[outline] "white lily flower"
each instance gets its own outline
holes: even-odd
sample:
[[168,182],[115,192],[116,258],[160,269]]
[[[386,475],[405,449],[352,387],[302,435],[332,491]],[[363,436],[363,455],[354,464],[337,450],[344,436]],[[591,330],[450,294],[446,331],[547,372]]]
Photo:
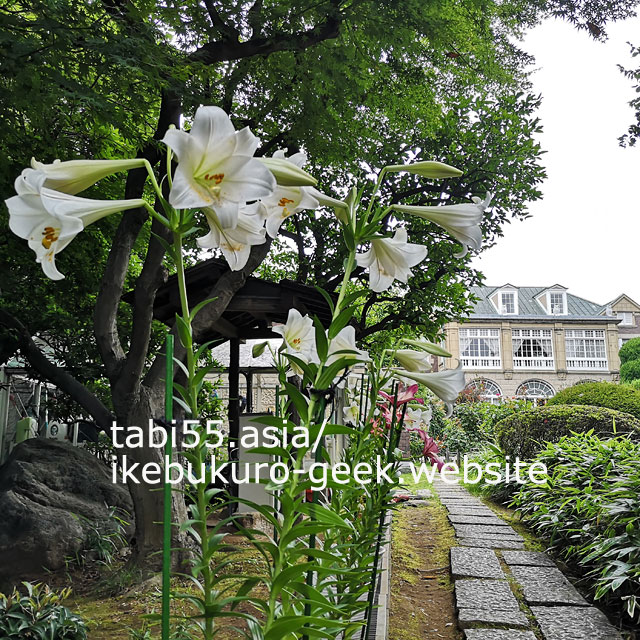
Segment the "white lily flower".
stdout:
[[360,415],[360,408],[357,403],[353,402],[348,406],[343,408],[343,412],[345,423],[349,423],[355,426],[358,422]]
[[205,207],[214,209],[223,228],[232,230],[237,224],[240,205],[252,200],[269,196],[277,185],[273,174],[259,160],[253,157],[258,145],[258,139],[246,128],[236,132],[227,114],[217,106],[198,107],[190,133],[170,128],[162,140],[176,155],[179,162],[174,177],[169,199],[171,205],[180,209]]
[[144,166],[144,160],[139,158],[135,159],[111,160],[74,160],[62,162],[58,159],[49,164],[42,163],[32,158],[31,165],[34,170],[38,170],[44,173],[46,177],[44,187],[65,193],[74,195],[86,189],[105,177],[114,173]]
[[358,265],[369,269],[369,287],[376,292],[380,292],[389,288],[395,279],[405,283],[412,274],[410,268],[420,263],[427,256],[427,247],[420,245],[407,243],[407,232],[405,228],[398,228],[393,238],[374,238],[371,242],[371,248],[364,253],[356,256],[356,260]]
[[478,251],[482,245],[482,231],[480,227],[484,212],[490,204],[493,195],[488,191],[484,201],[477,197],[472,198],[473,202],[457,205],[433,206],[415,206],[395,204],[392,208],[398,211],[411,214],[428,220],[443,228],[448,233],[463,244],[463,251],[454,255],[459,258],[464,257],[470,248]]
[[405,425],[411,428],[419,428],[427,430],[432,417],[432,408],[430,406],[426,408],[416,408],[408,407],[406,412],[404,421]]
[[[283,337],[286,348],[286,352],[294,356],[307,363],[318,363],[319,361],[316,349],[315,330],[312,319],[308,315],[302,316],[298,310],[293,308],[289,310],[286,324],[277,324],[272,327],[272,331],[279,334]],[[292,368],[299,374],[299,368],[293,363],[291,363]]]
[[204,210],[211,232],[197,240],[199,246],[203,248],[220,248],[231,269],[235,271],[242,269],[247,263],[252,246],[263,244],[266,240],[264,227],[260,218],[256,213],[258,203],[239,208],[238,219],[235,228],[229,229],[222,226],[215,210],[206,208]]
[[36,254],[36,261],[41,264],[44,274],[56,281],[65,277],[55,267],[55,255],[61,251],[88,225],[110,214],[143,206],[145,202],[141,199],[123,200],[97,200],[82,198],[43,187],[47,179],[46,173],[39,170],[25,169],[15,182],[16,195],[5,201],[10,213],[9,224],[11,231],[23,239],[27,239],[30,247]]
[[423,351],[417,351],[406,349],[401,349],[394,352],[394,356],[405,370],[409,371],[426,372],[432,370],[432,361],[429,354]]
[[329,346],[326,364],[327,366],[335,362],[341,358],[346,358],[354,362],[358,361],[363,362],[371,360],[367,352],[359,349],[356,345],[355,330],[354,326],[346,326],[332,339]]
[[[276,237],[283,221],[303,209],[316,209],[319,205],[319,201],[311,193],[312,187],[296,186],[278,186],[272,194],[261,199],[266,219],[266,231],[272,238]],[[283,150],[274,152],[273,158],[289,163],[300,169],[306,163],[307,157],[305,153],[301,152],[286,158]]]
[[284,156],[284,152],[279,156],[277,151],[272,158],[268,158],[262,157],[258,158],[273,174],[279,186],[313,186],[317,184],[317,180],[298,165],[288,161]]
[[460,393],[465,387],[465,375],[460,362],[456,369],[449,369],[432,373],[426,373],[410,372],[403,370],[395,369],[396,372],[403,377],[408,378],[426,386],[442,400],[447,404],[447,418],[451,415],[454,403]]

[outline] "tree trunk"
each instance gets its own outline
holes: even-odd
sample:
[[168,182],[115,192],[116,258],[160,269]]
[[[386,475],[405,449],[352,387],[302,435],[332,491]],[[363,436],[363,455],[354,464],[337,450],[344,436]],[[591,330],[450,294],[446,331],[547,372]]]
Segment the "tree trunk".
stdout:
[[[163,501],[162,480],[157,484],[146,484],[141,476],[141,467],[149,463],[157,463],[164,469],[164,448],[143,447],[126,447],[119,450],[127,459],[127,465],[130,469],[134,463],[139,463],[132,474],[139,483],[129,478],[127,482],[133,502],[135,515],[135,539],[133,561],[146,573],[160,571],[162,563],[162,556],[159,552],[163,546]],[[133,425],[143,428],[146,446],[149,419],[164,416],[164,401],[163,394],[153,393],[145,386],[141,386],[139,398],[135,399],[126,412],[117,411],[120,417],[117,425],[125,427],[125,436],[120,435],[118,439],[122,443],[126,435],[126,428]],[[194,543],[185,532],[181,532],[178,525],[188,519],[187,509],[181,483],[173,485],[172,500],[172,550],[172,569],[183,571],[190,554],[188,549],[194,547]]]

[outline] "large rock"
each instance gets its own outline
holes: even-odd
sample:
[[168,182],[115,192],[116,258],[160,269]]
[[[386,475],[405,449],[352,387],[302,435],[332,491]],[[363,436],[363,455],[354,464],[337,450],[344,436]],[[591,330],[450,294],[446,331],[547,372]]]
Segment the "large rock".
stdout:
[[[87,518],[109,531],[108,505],[123,509],[129,514],[134,513],[127,486],[112,483],[108,468],[85,450],[60,441],[40,439],[31,439],[17,445],[9,459],[0,469],[0,582],[14,582],[19,578],[41,575],[44,569],[56,570],[65,565],[65,559],[88,546],[87,538],[90,527],[82,518]],[[126,521],[133,523],[132,514]],[[131,524],[128,533],[134,531]]]

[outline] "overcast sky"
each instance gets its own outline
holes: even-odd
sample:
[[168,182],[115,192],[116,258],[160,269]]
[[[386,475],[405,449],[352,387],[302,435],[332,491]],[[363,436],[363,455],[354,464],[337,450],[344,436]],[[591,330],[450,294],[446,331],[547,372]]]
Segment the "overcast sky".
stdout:
[[[539,139],[547,153],[541,158],[549,176],[542,186],[543,198],[529,206],[534,217],[506,226],[504,237],[473,262],[484,273],[488,285],[547,286],[558,283],[567,287],[570,292],[601,304],[610,301],[623,292],[640,303],[640,147],[623,149],[616,142],[633,120],[633,110],[626,104],[635,95],[631,83],[618,71],[617,64],[634,67],[627,42],[640,43],[640,18],[607,26],[609,40],[604,44],[593,41],[586,32],[578,32],[566,23],[548,21],[531,32],[524,42],[524,49],[535,55],[537,62],[533,78],[535,91],[544,95],[539,115],[545,130]],[[640,58],[635,58],[635,66],[640,65]]]

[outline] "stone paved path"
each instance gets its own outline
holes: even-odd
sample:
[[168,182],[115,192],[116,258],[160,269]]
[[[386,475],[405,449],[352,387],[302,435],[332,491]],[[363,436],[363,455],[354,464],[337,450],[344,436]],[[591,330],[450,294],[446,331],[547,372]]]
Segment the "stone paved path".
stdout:
[[[455,595],[459,627],[464,630],[466,640],[536,640],[536,634],[546,640],[623,640],[621,635],[598,609],[590,605],[578,592],[546,554],[524,550],[524,539],[479,499],[471,495],[464,487],[437,479],[432,486],[448,512],[448,517],[455,531],[459,546],[451,549],[451,570],[455,583]],[[515,587],[525,601],[520,603],[514,595]]]

